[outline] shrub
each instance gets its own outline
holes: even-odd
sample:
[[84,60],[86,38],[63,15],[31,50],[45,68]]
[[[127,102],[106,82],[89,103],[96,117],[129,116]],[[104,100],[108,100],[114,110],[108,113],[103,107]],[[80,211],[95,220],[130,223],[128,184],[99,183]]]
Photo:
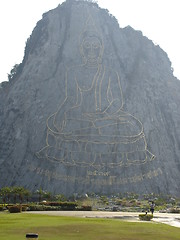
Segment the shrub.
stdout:
[[20,213],[22,210],[22,206],[20,205],[12,205],[14,206],[9,206],[8,209],[10,213]]
[[151,214],[139,214],[139,219],[145,221],[150,221],[153,217],[153,215]]
[[50,210],[75,210],[77,206],[77,203],[75,202],[45,202],[47,203],[43,203],[43,205],[33,205],[32,204],[32,208],[34,208],[33,206],[36,206],[36,208],[40,209],[38,210],[34,210],[36,211],[47,210],[45,211]]
[[27,211],[28,207],[27,205],[22,205],[22,211]]
[[42,210],[47,211],[57,211],[61,210],[61,207],[57,206],[42,206],[45,208]]
[[47,203],[43,203],[43,205],[50,206],[61,206],[62,204],[62,202],[45,202]]
[[4,209],[4,207],[2,206],[0,206],[0,211],[3,211]]
[[40,205],[29,205],[28,209],[26,210],[31,211],[57,211],[61,210],[61,207],[57,206],[56,208],[56,206],[52,206]]
[[64,210],[75,210],[76,206],[77,208],[77,203],[73,202],[61,202],[61,209]]
[[13,206],[15,205],[13,204],[7,204],[6,207],[8,209]]
[[28,209],[26,210],[31,211],[43,211],[44,210],[43,205],[29,205]]
[[42,206],[60,207],[62,211],[63,210],[75,210],[76,206],[77,208],[77,203],[75,202],[48,202],[44,203],[40,203],[44,205]]
[[172,208],[167,212],[172,213],[180,213],[180,208]]
[[83,205],[85,206],[82,206],[77,210],[82,211],[92,211],[92,207],[88,205]]

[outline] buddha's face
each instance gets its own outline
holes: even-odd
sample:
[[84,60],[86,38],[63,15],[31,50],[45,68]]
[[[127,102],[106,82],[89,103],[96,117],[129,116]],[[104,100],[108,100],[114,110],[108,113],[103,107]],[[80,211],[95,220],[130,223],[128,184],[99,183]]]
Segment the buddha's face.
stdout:
[[94,63],[98,62],[98,60],[101,54],[102,50],[102,46],[100,41],[97,37],[91,36],[93,37],[86,37],[83,42],[82,44],[83,52],[84,56],[88,62]]

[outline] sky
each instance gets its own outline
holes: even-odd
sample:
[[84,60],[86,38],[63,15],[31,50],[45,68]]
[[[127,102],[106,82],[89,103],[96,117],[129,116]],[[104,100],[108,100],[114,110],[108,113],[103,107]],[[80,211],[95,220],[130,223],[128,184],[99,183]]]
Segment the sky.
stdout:
[[[96,0],[100,7],[108,9],[111,14],[115,16],[118,21],[121,28],[123,28],[129,25],[135,29],[142,31],[142,34],[147,37],[162,48],[167,53],[169,58],[172,63],[172,67],[174,70],[174,76],[180,79],[180,25],[179,27],[180,19],[180,0]],[[15,64],[21,63],[23,59],[25,46],[27,40],[31,34],[38,21],[42,18],[42,14],[56,7],[65,0],[5,0],[0,2],[0,78],[0,82],[8,80],[8,75]]]

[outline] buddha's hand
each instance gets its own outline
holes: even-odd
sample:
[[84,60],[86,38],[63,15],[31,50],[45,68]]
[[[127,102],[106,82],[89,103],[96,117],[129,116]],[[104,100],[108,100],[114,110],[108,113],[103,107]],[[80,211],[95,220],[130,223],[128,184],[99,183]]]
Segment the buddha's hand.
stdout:
[[94,121],[92,122],[103,119],[108,119],[110,117],[109,114],[108,114],[105,112],[96,112],[94,113],[85,113],[84,116],[90,121]]

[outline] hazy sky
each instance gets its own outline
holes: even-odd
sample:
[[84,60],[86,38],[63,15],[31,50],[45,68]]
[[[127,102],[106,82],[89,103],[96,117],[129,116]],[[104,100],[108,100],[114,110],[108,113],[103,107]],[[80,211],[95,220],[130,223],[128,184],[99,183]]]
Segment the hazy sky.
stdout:
[[[124,27],[129,25],[136,30],[141,30],[143,34],[161,47],[165,51],[166,51],[172,63],[172,67],[174,68],[174,75],[180,79],[180,29],[179,25],[180,21],[180,0],[97,0],[100,7],[108,9],[118,20],[120,27]],[[1,34],[0,41],[0,82],[7,80],[7,75],[16,63],[21,63],[23,58],[25,45],[26,41],[31,34],[33,29],[38,21],[42,18],[42,14],[47,11],[56,7],[64,1],[62,0],[3,0],[0,3],[0,30]]]

